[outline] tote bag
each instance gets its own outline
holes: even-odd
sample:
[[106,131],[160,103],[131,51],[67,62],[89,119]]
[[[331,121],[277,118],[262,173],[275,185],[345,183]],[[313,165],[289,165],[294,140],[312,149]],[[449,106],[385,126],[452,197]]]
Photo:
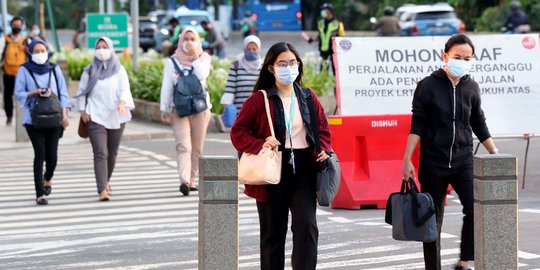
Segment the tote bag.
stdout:
[[393,193],[389,196],[386,208],[385,221],[392,226],[392,236],[395,240],[410,241],[432,242],[437,240],[438,236],[438,232],[433,201],[429,193],[420,193],[413,179],[403,179],[400,191]]
[[[252,185],[277,184],[280,182],[281,172],[282,153],[276,148],[272,149],[263,147],[258,154],[243,153],[240,159],[238,167],[238,178],[241,183]],[[265,106],[266,113],[272,136],[275,137],[275,134],[272,120],[270,114],[270,110],[266,92],[265,90],[261,90],[264,96]]]

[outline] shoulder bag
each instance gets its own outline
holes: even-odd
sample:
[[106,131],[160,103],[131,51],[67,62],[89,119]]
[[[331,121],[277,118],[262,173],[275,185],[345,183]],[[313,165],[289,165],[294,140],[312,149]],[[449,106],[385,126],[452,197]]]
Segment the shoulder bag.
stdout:
[[[280,182],[281,175],[282,153],[276,148],[274,149],[263,147],[257,155],[248,153],[243,153],[240,159],[238,167],[238,178],[241,183],[245,184],[254,185],[277,184]],[[264,96],[265,107],[266,113],[272,136],[275,137],[275,134],[272,120],[270,114],[269,102],[265,90],[261,90]]]
[[[341,177],[340,162],[336,154],[332,151],[328,159],[326,160],[319,166],[317,174],[317,183],[316,188],[317,200],[320,206],[324,206],[326,207],[330,206],[339,189]],[[320,144],[319,129],[318,121],[314,107],[314,97],[310,95],[312,101],[308,101],[309,112],[313,128],[314,141],[317,153],[321,153],[322,149]],[[306,90],[311,92],[309,89]]]

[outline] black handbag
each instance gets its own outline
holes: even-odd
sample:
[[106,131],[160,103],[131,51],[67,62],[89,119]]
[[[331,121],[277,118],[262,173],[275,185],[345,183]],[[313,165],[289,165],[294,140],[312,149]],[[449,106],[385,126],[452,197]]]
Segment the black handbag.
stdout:
[[[328,159],[321,164],[317,173],[317,181],[316,188],[317,200],[320,206],[324,206],[326,207],[330,206],[337,193],[338,192],[341,178],[340,162],[336,154],[332,151]],[[318,121],[316,117],[314,106],[314,98],[310,95],[311,100],[308,101],[308,104],[311,121],[314,128],[314,142],[318,154],[322,151],[320,143]]]
[[403,179],[400,191],[390,194],[387,202],[385,216],[385,222],[392,225],[392,237],[396,240],[411,241],[432,242],[437,240],[438,236],[438,230],[437,226],[433,199],[429,193],[420,193],[413,179]]

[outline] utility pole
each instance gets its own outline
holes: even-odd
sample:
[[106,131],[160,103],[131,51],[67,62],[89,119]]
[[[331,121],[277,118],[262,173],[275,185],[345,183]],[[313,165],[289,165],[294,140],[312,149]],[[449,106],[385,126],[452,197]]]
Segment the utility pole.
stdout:
[[103,14],[104,12],[104,0],[99,0],[99,14]]
[[107,0],[107,13],[110,14],[114,13],[114,0]]
[[3,25],[2,29],[5,35],[8,24],[7,15],[7,0],[1,0],[2,18],[2,25]]
[[138,71],[138,58],[139,36],[139,8],[138,1],[140,0],[131,0],[131,16],[133,30],[132,35],[133,35],[132,40],[132,66],[134,71]]

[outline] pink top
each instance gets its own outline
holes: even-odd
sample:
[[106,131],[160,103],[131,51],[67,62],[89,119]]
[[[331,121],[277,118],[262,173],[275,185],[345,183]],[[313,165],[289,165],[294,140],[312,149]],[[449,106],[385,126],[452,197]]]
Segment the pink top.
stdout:
[[[299,107],[298,100],[299,99],[295,98],[294,111],[292,138],[293,149],[301,149],[308,148],[309,145],[306,139],[307,134],[306,129],[303,123],[302,118]],[[285,115],[285,122],[289,121],[290,116],[289,115],[290,113],[291,97],[284,98],[282,97],[283,106]],[[291,149],[289,135],[289,131],[285,131],[286,135],[285,148]]]

